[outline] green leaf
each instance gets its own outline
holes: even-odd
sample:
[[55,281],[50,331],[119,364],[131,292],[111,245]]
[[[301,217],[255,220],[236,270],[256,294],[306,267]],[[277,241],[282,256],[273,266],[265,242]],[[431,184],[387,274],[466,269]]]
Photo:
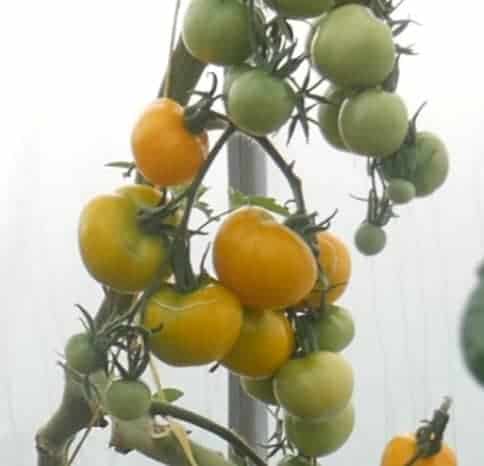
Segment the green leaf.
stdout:
[[258,195],[247,195],[236,190],[231,189],[229,194],[230,198],[230,203],[232,207],[237,208],[245,205],[249,205],[261,207],[274,213],[287,217],[291,214],[288,208],[278,203],[276,199],[269,197],[262,196]]
[[166,388],[162,389],[162,394],[158,393],[154,394],[153,397],[154,399],[165,402],[172,403],[176,401],[182,397],[184,393],[180,390],[175,388]]

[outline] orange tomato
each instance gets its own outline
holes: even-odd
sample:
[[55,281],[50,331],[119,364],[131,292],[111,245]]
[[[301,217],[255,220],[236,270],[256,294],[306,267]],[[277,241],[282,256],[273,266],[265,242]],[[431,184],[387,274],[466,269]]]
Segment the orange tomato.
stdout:
[[[412,459],[416,452],[417,446],[415,436],[412,434],[408,434],[395,437],[389,442],[384,451],[381,466],[405,466]],[[457,466],[457,460],[455,454],[447,445],[443,444],[442,448],[437,454],[427,458],[418,459],[412,466]]]
[[213,247],[213,263],[219,279],[222,284],[237,294],[242,303],[253,309],[281,309],[296,304],[309,293],[315,284],[317,273],[316,261],[311,250],[301,237],[284,225],[277,222],[271,214],[262,208],[252,206],[240,208],[226,218],[216,235]]
[[160,98],[149,105],[145,110],[135,125],[131,138],[132,149],[137,168],[146,179],[155,185],[164,187],[186,183],[191,181],[199,170],[208,153],[208,138],[207,133],[193,134],[187,129],[184,123],[184,108],[172,99],[166,98]]
[[229,353],[222,359],[221,364],[233,372],[241,375],[256,378],[270,377],[282,366],[288,361],[295,348],[295,339],[293,330],[287,318],[283,313],[274,311],[256,312],[249,310],[245,310],[240,335]]
[[[348,250],[345,244],[335,235],[327,231],[317,233],[317,238],[320,251],[319,258],[319,263],[323,271],[327,281],[327,289],[325,292],[325,299],[328,304],[335,302],[346,290],[351,273],[351,258]],[[309,307],[318,309],[321,299],[322,290],[316,286],[309,296],[305,299],[304,304]]]

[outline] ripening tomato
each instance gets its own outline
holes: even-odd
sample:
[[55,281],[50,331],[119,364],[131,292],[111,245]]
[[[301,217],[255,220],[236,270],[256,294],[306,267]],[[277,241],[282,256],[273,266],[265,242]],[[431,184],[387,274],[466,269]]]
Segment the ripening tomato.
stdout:
[[295,339],[293,329],[284,313],[275,311],[258,312],[250,310],[244,310],[243,321],[239,337],[227,355],[222,359],[221,364],[233,372],[242,375],[254,378],[265,378],[270,377],[282,366],[288,361],[295,348]]
[[311,49],[311,58],[314,65],[325,77],[338,86],[354,88],[369,88],[381,84],[393,69],[396,56],[391,29],[382,21],[375,17],[371,10],[363,6],[355,4],[351,4],[334,9],[323,18],[313,39]]
[[[349,403],[343,410],[334,417],[324,420],[316,421],[296,418],[290,415],[286,415],[284,422],[286,435],[289,442],[297,449],[300,454],[310,457],[320,457],[328,455],[334,452],[346,443],[354,429],[355,420],[353,404]],[[396,463],[392,463],[385,466],[401,466]]]
[[235,65],[244,62],[251,53],[251,48],[249,32],[249,9],[246,4],[239,0],[192,0],[187,9],[183,23],[182,38],[187,50],[196,58],[202,62],[223,65]]
[[242,387],[245,392],[251,397],[266,404],[273,405],[279,405],[275,397],[273,389],[273,381],[272,377],[264,378],[256,378],[240,376],[240,382]]
[[229,116],[235,125],[241,129],[253,135],[262,136],[276,131],[286,123],[294,110],[296,102],[296,95],[289,83],[285,80],[275,76],[264,70],[258,68],[244,73],[233,82],[228,93],[227,106]]
[[149,105],[142,114],[135,125],[131,137],[132,149],[137,168],[148,181],[158,186],[165,187],[186,183],[192,180],[198,172],[208,153],[208,137],[205,131],[195,135],[186,128],[184,120],[184,108],[172,99],[166,98],[160,98]]
[[336,415],[344,409],[350,401],[353,390],[353,372],[349,363],[338,353],[319,351],[299,358],[291,359],[279,370],[274,378],[274,390],[276,398],[281,406],[290,414],[297,417],[308,419],[326,419]]
[[108,387],[105,396],[105,404],[108,414],[112,415],[119,419],[128,421],[137,419],[147,414],[149,410],[151,402],[151,393],[147,385],[143,382],[139,380],[121,380],[114,380]]
[[353,320],[350,313],[345,309],[339,306],[331,305],[326,305],[324,310],[312,324],[317,341],[319,349],[323,351],[339,352],[345,349],[353,340],[355,333],[355,328]]
[[408,120],[408,112],[405,104],[401,98],[396,94],[376,89],[371,89],[362,92],[344,101],[339,114],[338,122],[340,133],[345,145],[354,152],[361,155],[372,156],[383,158],[391,155],[397,151],[403,143],[408,132],[409,125]]
[[169,266],[166,246],[159,235],[151,235],[144,232],[140,227],[137,220],[138,209],[145,207],[154,207],[160,204],[161,200],[160,192],[148,186],[142,185],[129,185],[116,190],[114,194],[97,196],[88,203],[81,212],[78,231],[80,252],[84,265],[93,278],[103,284],[123,292],[139,292],[148,286],[158,273],[168,272]]
[[236,296],[219,284],[211,283],[189,293],[180,293],[171,285],[165,285],[150,298],[143,315],[143,325],[150,330],[157,330],[150,336],[150,350],[158,358],[168,364],[175,366],[192,366],[203,365],[223,358],[231,349],[239,336],[242,323],[242,311],[241,306]]
[[382,251],[386,244],[386,233],[380,226],[365,222],[360,225],[355,234],[355,244],[358,250],[363,254],[368,256],[375,255]]
[[220,282],[239,297],[242,303],[251,308],[263,310],[270,309],[281,309],[296,304],[310,292],[316,281],[317,269],[315,258],[309,246],[293,231],[276,221],[269,212],[259,207],[250,206],[239,208],[226,218],[216,234],[213,247],[213,263]]
[[281,15],[286,17],[299,19],[304,18],[310,18],[319,16],[328,11],[334,6],[334,0],[265,0],[266,3],[274,9]]
[[[395,437],[388,443],[384,451],[380,466],[406,466],[416,453],[417,447],[415,436],[412,434],[408,434]],[[457,466],[457,460],[454,452],[444,443],[441,450],[435,455],[425,458],[419,459],[412,464],[412,466]]]

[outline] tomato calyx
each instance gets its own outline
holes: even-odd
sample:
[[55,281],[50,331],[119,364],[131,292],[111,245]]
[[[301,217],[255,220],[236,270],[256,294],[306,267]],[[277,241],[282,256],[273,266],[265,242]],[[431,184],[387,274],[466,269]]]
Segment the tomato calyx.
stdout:
[[413,466],[420,458],[429,458],[436,455],[441,451],[443,444],[443,436],[449,420],[449,411],[452,402],[451,398],[446,397],[440,408],[435,411],[432,420],[428,421],[423,421],[424,425],[417,430],[416,437],[417,448],[414,456],[403,466]]

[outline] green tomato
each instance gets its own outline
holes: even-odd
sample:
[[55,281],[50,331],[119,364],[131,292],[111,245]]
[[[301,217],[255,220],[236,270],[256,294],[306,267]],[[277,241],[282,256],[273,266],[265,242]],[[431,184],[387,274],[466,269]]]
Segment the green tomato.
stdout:
[[247,394],[251,397],[266,404],[273,405],[279,405],[275,397],[273,387],[273,378],[260,378],[240,377],[240,382],[242,387]]
[[232,121],[241,129],[253,135],[264,136],[277,130],[285,124],[292,114],[296,101],[296,96],[290,85],[284,80],[276,77],[261,69],[255,69],[242,74],[230,87],[227,103],[228,113]]
[[325,92],[324,97],[332,103],[332,104],[321,103],[319,106],[318,117],[319,126],[322,134],[326,141],[332,146],[339,150],[348,151],[341,137],[338,125],[338,116],[342,105],[345,99],[351,95],[350,91],[332,85]]
[[355,236],[355,244],[357,248],[362,254],[370,256],[375,255],[382,251],[386,244],[386,232],[379,226],[365,222],[357,229]]
[[398,95],[380,90],[372,89],[360,93],[344,101],[339,114],[338,124],[341,136],[346,146],[356,153],[363,155],[383,158],[391,155],[397,151],[403,143],[408,132],[408,113],[404,102]]
[[141,381],[137,380],[116,380],[111,383],[106,392],[105,399],[105,403],[108,413],[119,419],[128,421],[139,418],[147,414],[149,410],[151,402],[151,394],[147,385]]
[[389,198],[396,204],[404,204],[410,202],[415,197],[416,193],[416,189],[414,184],[404,179],[398,178],[389,179],[389,183],[387,187],[387,193]]
[[65,354],[67,365],[71,368],[82,374],[89,374],[103,368],[102,357],[96,349],[92,335],[85,333],[79,333],[71,336],[67,341],[64,352]]
[[268,5],[277,11],[280,15],[291,18],[310,18],[319,16],[328,11],[334,6],[334,0],[264,0]]
[[467,368],[477,382],[484,386],[484,267],[481,266],[478,286],[474,289],[467,302],[461,323],[460,334],[460,343],[464,361]]
[[335,84],[342,87],[363,88],[373,87],[381,84],[393,69],[396,56],[391,29],[382,21],[375,17],[371,10],[361,5],[351,4],[335,9],[328,13],[320,25],[313,39],[311,49],[311,58],[314,65],[321,73],[325,77]]
[[274,379],[274,390],[276,398],[281,406],[289,413],[295,416],[312,420],[317,419],[328,418],[337,414],[349,403],[353,390],[353,372],[351,366],[340,354],[323,351],[319,351],[300,358],[290,360],[279,370]]
[[277,466],[314,466],[310,459],[302,456],[287,455],[282,458],[277,464]]
[[339,449],[349,438],[353,431],[355,422],[354,409],[350,402],[340,413],[330,419],[313,422],[303,419],[299,419],[289,415],[285,415],[285,430],[288,441],[297,448],[300,454],[310,457],[320,457],[328,455]]
[[249,8],[239,0],[192,0],[188,8],[183,22],[182,39],[188,51],[196,58],[202,62],[223,65],[237,65],[245,61],[251,55],[251,48],[249,30]]
[[345,349],[353,340],[355,333],[355,328],[353,320],[350,313],[345,309],[336,305],[328,304],[325,309],[314,323],[313,326],[320,350],[324,351],[339,352]]
[[230,89],[233,83],[241,76],[246,72],[254,69],[248,64],[244,63],[240,65],[236,65],[226,68],[224,75],[223,90],[223,94],[226,98],[228,96]]

